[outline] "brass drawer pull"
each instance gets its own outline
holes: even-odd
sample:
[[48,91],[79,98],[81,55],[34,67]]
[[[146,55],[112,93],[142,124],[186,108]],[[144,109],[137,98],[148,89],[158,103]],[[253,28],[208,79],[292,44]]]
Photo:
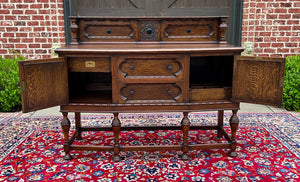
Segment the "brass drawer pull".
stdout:
[[152,34],[154,32],[152,28],[147,28],[146,32],[147,32],[148,35]]
[[88,68],[94,68],[95,66],[95,62],[93,61],[85,61],[85,66]]
[[134,90],[130,90],[130,95],[134,95]]

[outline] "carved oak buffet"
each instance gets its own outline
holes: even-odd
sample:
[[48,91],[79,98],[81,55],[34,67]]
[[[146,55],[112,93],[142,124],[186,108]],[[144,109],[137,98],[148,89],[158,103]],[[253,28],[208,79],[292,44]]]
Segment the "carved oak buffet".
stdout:
[[[240,101],[277,105],[281,105],[284,70],[285,64],[284,59],[276,58],[243,57],[239,55],[243,49],[237,46],[230,45],[225,41],[226,17],[197,17],[166,18],[159,17],[135,18],[91,17],[70,17],[71,23],[72,40],[71,45],[55,50],[61,57],[47,60],[32,60],[19,62],[23,112],[27,112],[60,104],[63,118],[61,123],[64,135],[64,142],[65,159],[71,159],[70,150],[91,150],[114,151],[112,161],[121,161],[120,151],[149,150],[182,150],[182,160],[189,160],[188,151],[207,148],[231,148],[229,156],[236,157],[236,134],[239,122],[237,114]],[[121,146],[119,142],[119,134],[121,130],[147,130],[163,129],[168,130],[182,130],[182,144],[165,146],[158,145],[128,146]],[[122,127],[117,114],[124,112],[165,112],[167,111],[183,112],[183,118],[180,126]],[[83,131],[113,131],[114,137],[114,146],[78,145],[73,145],[74,140],[80,139]],[[206,129],[217,130],[217,136],[226,138],[227,143],[204,144],[190,145],[188,139],[188,130]],[[82,127],[80,112],[107,112],[115,114],[111,127]],[[214,126],[191,126],[188,116],[188,112],[211,110],[218,111],[218,124]],[[227,134],[223,128],[223,118],[224,110],[232,110],[233,114],[230,119],[231,135]],[[75,122],[76,130],[73,135],[69,137],[70,122],[67,116],[68,112],[75,112]]]

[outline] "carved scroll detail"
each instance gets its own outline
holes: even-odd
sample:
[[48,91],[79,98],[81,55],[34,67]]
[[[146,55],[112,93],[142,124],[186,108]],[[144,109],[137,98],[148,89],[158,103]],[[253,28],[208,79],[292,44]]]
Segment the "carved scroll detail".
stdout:
[[227,43],[227,41],[225,39],[225,33],[228,26],[226,22],[227,18],[222,17],[220,20],[219,29],[219,42],[222,43]]
[[74,45],[78,45],[79,43],[78,36],[79,38],[79,30],[78,23],[76,18],[70,18],[71,24],[70,28],[71,32],[71,43],[69,44]]

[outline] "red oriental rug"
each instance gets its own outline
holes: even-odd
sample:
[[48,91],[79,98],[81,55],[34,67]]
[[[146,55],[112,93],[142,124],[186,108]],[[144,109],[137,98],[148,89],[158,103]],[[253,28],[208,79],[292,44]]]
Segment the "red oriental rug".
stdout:
[[[70,162],[63,159],[63,138],[60,126],[61,117],[46,117],[32,118],[28,117],[8,118],[1,118],[0,123],[0,181],[109,181],[113,182],[118,181],[216,181],[224,182],[229,181],[239,181],[243,182],[254,181],[300,181],[300,121],[291,115],[287,114],[238,114],[241,121],[237,136],[238,144],[238,158],[227,157],[228,149],[217,149],[193,151],[188,152],[191,158],[188,162],[179,160],[180,151],[142,152],[121,152],[123,160],[117,163],[111,162],[112,152],[86,151],[71,151],[73,158]],[[181,143],[181,131],[160,131],[121,131],[121,145],[162,144]],[[165,114],[120,114],[121,125],[158,125],[162,124],[175,125],[180,123],[182,115],[175,113],[167,113]],[[83,142],[95,145],[113,145],[113,132],[84,132],[83,137]],[[189,134],[189,142],[206,143],[217,141],[215,131],[197,131],[191,130]],[[90,126],[109,125],[112,119],[112,115],[104,114],[103,115],[87,116],[82,117],[83,125]],[[216,113],[190,113],[191,124],[211,124],[216,123],[217,119]],[[225,114],[226,131],[230,131],[228,124],[230,113]],[[74,118],[70,117],[74,126]]]

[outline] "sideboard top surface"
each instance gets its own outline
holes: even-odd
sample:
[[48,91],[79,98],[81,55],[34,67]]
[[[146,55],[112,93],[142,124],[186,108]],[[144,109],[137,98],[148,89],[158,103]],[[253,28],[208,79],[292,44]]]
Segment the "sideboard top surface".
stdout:
[[185,53],[190,54],[197,54],[215,52],[213,53],[219,52],[235,54],[239,54],[243,51],[242,47],[226,44],[214,44],[192,43],[131,43],[119,44],[115,43],[107,44],[103,44],[89,45],[83,44],[85,45],[69,45],[55,50],[59,54],[70,54],[68,53],[86,54],[84,53],[91,54],[105,53],[108,54],[118,54],[141,53],[176,53],[181,54]]

